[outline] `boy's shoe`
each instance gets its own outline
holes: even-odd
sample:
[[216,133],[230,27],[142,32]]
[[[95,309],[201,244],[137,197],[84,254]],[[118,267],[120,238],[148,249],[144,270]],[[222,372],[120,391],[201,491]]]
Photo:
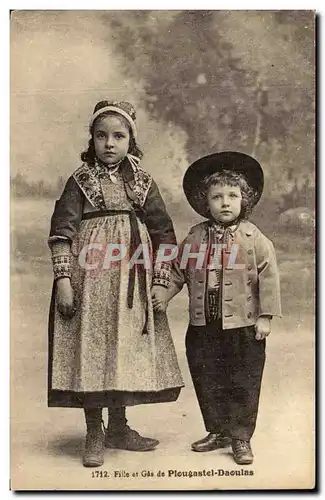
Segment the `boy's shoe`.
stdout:
[[231,439],[223,435],[214,433],[209,433],[206,437],[193,443],[191,446],[192,450],[196,452],[207,452],[212,451],[218,449],[227,447],[231,445]]
[[84,467],[100,467],[104,462],[104,434],[100,426],[87,429],[85,449],[83,457],[83,463]]
[[232,445],[233,455],[235,462],[240,465],[247,465],[252,463],[254,458],[250,444],[250,441],[241,440],[237,439],[233,439],[232,441]]
[[127,425],[121,431],[117,432],[110,431],[108,427],[105,433],[105,447],[110,448],[121,449],[131,451],[148,451],[152,450],[159,444],[158,440],[141,436],[138,432],[132,429]]

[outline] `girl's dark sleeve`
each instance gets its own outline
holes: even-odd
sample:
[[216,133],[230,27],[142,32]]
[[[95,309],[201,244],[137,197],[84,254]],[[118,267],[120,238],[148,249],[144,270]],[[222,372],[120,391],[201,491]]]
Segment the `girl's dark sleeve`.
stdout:
[[56,201],[51,221],[50,233],[48,241],[52,255],[52,262],[54,275],[54,279],[65,277],[71,277],[71,244],[78,230],[82,218],[84,198],[82,193],[74,178],[70,176],[59,200]]
[[[160,245],[169,245],[176,247],[177,243],[174,229],[172,221],[167,212],[166,207],[156,183],[152,180],[143,209],[146,224],[152,242],[153,250],[154,267],[153,280],[153,285],[160,285],[168,288],[170,283],[171,261],[157,261],[156,257],[160,248],[161,256],[164,248]],[[167,250],[165,254],[169,254]]]

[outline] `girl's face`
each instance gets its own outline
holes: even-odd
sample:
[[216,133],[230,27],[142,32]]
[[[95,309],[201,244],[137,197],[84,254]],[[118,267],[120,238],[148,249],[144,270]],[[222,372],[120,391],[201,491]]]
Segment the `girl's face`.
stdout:
[[104,163],[108,165],[115,164],[124,158],[128,152],[129,147],[130,135],[129,129],[126,122],[123,117],[119,117],[118,115],[109,115],[97,120],[94,125],[93,138],[96,156]]
[[242,197],[240,188],[237,186],[215,184],[210,186],[207,193],[207,200],[211,215],[217,221],[223,223],[229,223],[236,219],[240,215],[241,209]]

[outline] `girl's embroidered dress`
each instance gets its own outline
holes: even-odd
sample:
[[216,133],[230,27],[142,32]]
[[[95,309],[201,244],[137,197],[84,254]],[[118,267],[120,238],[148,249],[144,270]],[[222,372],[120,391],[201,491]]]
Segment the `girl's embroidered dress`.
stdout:
[[[183,384],[167,319],[166,313],[153,313],[150,291],[152,283],[169,286],[169,267],[167,263],[144,271],[142,266],[136,266],[133,274],[128,267],[126,259],[105,265],[104,259],[108,244],[125,245],[130,255],[136,241],[146,244],[154,253],[160,243],[176,243],[172,224],[158,190],[150,175],[139,167],[132,157],[124,160],[114,175],[110,176],[107,168],[98,164],[81,166],[69,180],[61,197],[56,203],[51,226],[50,245],[70,245],[70,254],[58,251],[54,258],[55,277],[69,276],[73,287],[76,312],[71,319],[63,319],[55,307],[55,286],[52,297],[49,326],[49,379],[48,406],[93,407],[115,407],[176,400]],[[96,269],[87,269],[80,264],[83,253],[89,244],[95,244],[94,259],[86,262],[89,268],[97,264]],[[135,209],[141,212],[141,216],[135,216]]]

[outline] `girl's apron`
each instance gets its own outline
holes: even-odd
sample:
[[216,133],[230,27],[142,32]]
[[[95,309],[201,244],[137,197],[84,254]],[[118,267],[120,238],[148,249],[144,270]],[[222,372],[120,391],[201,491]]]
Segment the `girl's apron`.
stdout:
[[[84,214],[78,233],[72,244],[73,261],[71,281],[75,297],[76,313],[72,319],[65,319],[57,312],[54,293],[51,302],[49,329],[49,379],[48,406],[91,407],[127,406],[148,403],[176,401],[183,383],[167,319],[166,313],[153,313],[150,291],[153,269],[144,270],[142,265],[129,270],[128,258],[141,241],[151,251],[151,241],[145,224],[135,215],[130,201],[126,194],[122,177],[117,175],[115,184],[107,177],[101,181],[107,211]],[[105,261],[106,252],[112,251],[108,244],[124,245],[128,253],[122,261],[112,262]],[[93,244],[93,255],[85,263],[94,269],[86,269],[80,262],[85,254],[85,246]]]

